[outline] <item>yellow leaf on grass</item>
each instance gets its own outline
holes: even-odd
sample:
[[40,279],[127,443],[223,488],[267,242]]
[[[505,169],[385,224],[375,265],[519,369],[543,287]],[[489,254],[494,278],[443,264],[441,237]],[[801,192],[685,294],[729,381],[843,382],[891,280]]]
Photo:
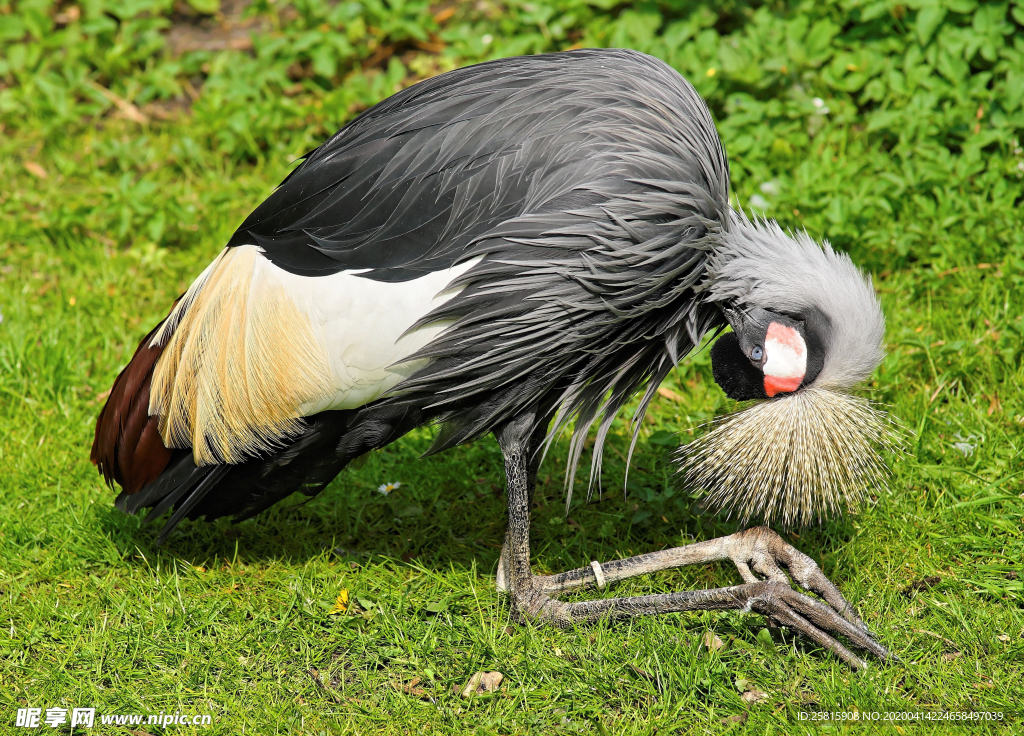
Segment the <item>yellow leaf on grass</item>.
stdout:
[[712,631],[705,631],[702,641],[703,645],[708,649],[712,651],[716,651],[723,648],[725,646],[723,641]]
[[346,612],[349,599],[349,593],[347,589],[342,589],[339,593],[332,608],[328,613],[328,615],[334,615]]
[[660,387],[657,391],[659,396],[678,402],[683,402],[684,398],[676,392],[666,387]]
[[39,164],[33,161],[25,161],[23,164],[25,169],[34,176],[40,179],[48,179],[48,172]]
[[768,698],[768,694],[753,687],[752,689],[742,693],[740,697],[745,702],[752,704]]

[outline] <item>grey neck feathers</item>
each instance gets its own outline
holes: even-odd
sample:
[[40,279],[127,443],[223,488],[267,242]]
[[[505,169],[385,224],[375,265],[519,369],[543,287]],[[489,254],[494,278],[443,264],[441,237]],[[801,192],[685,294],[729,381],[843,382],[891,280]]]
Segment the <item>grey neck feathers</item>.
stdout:
[[818,244],[804,232],[786,233],[775,221],[750,219],[732,210],[725,226],[718,234],[720,241],[713,250],[701,288],[712,302],[732,302],[740,307],[759,307],[801,319],[817,313],[824,317],[821,338],[825,348],[824,365],[814,384],[819,387],[846,390],[868,377],[884,357],[884,317],[869,276],[854,265],[846,254],[834,251],[826,240]]

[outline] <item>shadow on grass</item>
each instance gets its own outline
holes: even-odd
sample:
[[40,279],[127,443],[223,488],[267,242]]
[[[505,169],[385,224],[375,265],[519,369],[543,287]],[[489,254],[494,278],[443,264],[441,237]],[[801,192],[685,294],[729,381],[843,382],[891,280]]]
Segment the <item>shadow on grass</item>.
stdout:
[[[412,563],[437,570],[476,568],[491,575],[495,571],[505,530],[505,492],[500,453],[489,438],[435,457],[417,459],[420,442],[405,439],[372,455],[364,465],[346,470],[320,495],[310,500],[298,493],[252,519],[236,524],[229,519],[184,521],[161,548],[155,546],[156,536],[168,516],[147,525],[110,507],[97,512],[98,522],[127,560],[140,560],[137,551],[149,558],[180,559],[196,566],[218,560],[301,562],[326,554],[358,563]],[[674,482],[666,452],[651,451],[635,455],[627,495],[614,481],[588,501],[579,481],[567,513],[563,486],[564,448],[560,446],[541,470],[531,516],[531,544],[535,571],[554,572],[585,565],[595,559],[605,561],[731,534],[745,526],[709,511]],[[815,528],[792,530],[777,529],[794,546],[816,559],[829,576],[843,577],[843,570],[831,569],[829,559],[853,537],[855,530],[851,517],[842,517]],[[606,460],[606,480],[623,478],[624,463],[612,453]],[[387,496],[376,492],[380,480],[407,479]]]

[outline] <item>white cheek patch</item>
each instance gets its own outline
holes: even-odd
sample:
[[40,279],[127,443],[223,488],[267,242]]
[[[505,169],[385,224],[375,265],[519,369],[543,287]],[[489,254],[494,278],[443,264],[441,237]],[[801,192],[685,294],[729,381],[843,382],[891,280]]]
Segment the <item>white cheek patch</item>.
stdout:
[[770,397],[778,393],[795,391],[801,383],[806,372],[807,356],[806,344],[800,334],[795,329],[772,322],[767,331],[765,343],[766,360],[762,369],[765,376],[766,393]]

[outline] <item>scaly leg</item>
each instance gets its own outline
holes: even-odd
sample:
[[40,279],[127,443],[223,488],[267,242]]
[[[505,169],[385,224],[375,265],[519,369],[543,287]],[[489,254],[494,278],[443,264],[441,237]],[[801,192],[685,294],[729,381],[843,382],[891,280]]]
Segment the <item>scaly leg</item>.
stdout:
[[[876,642],[851,606],[811,559],[793,548],[768,528],[754,528],[718,539],[585,568],[550,576],[532,576],[529,563],[529,499],[535,467],[531,467],[533,415],[524,415],[505,424],[495,433],[504,454],[508,488],[508,527],[499,570],[499,585],[510,593],[514,614],[521,619],[532,619],[563,627],[607,617],[617,618],[696,610],[732,610],[753,611],[808,637],[855,668],[864,668],[867,664],[834,638],[837,634],[847,637],[855,646],[868,650],[884,661],[890,654]],[[658,570],[730,559],[737,565],[745,584],[724,588],[570,603],[557,600],[550,594],[615,581]],[[783,565],[800,585],[824,598],[828,605],[794,590],[779,565]]]
[[[539,467],[541,456],[540,450],[545,437],[549,420],[545,420],[537,423],[529,439],[526,454],[527,469],[526,476],[526,497],[527,515],[532,505],[536,483],[536,478]],[[496,588],[503,593],[508,593],[506,569],[508,563],[509,547],[509,536],[507,535],[503,545],[496,574]],[[528,528],[527,530],[527,543],[528,541]]]

